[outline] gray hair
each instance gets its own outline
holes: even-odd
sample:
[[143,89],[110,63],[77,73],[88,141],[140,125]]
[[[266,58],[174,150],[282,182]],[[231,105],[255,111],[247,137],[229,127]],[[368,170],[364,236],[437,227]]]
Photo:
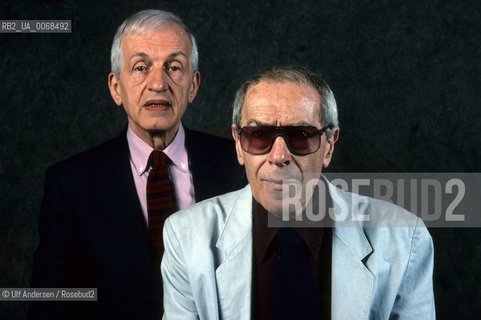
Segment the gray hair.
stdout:
[[162,27],[172,25],[178,25],[188,34],[192,46],[191,59],[193,72],[198,70],[198,48],[194,36],[178,16],[170,12],[159,10],[150,9],[138,12],[127,18],[117,30],[114,37],[111,50],[111,71],[118,77],[120,73],[122,59],[121,42],[124,35],[141,34],[146,31],[155,30]]
[[[236,93],[233,105],[233,109],[232,122],[240,129],[241,114],[246,94],[249,88],[263,80],[268,80],[282,82],[287,81],[311,86],[316,89],[319,94],[321,99],[320,116],[321,126],[327,126],[338,127],[338,115],[336,102],[333,93],[325,81],[318,75],[300,66],[288,66],[272,67],[253,76],[243,83]],[[329,136],[333,133],[329,128],[325,134]]]

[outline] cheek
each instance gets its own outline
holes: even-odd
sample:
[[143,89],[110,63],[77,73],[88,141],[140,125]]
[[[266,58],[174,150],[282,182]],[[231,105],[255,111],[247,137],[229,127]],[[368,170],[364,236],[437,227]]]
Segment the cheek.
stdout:
[[245,168],[247,177],[248,177],[249,181],[254,183],[255,181],[255,170],[253,169],[251,161],[243,161],[244,163]]
[[310,156],[306,156],[309,157],[298,162],[298,167],[302,174],[304,178],[304,180],[314,178],[319,178],[320,173],[322,172],[323,164],[323,160],[322,153],[316,153],[316,155]]
[[138,102],[140,101],[144,91],[146,88],[146,83],[142,81],[138,82],[130,82],[123,85],[122,88],[124,97],[130,101],[134,102]]
[[176,98],[177,99],[183,99],[185,100],[189,98],[190,85],[187,83],[180,83],[170,82],[171,91]]
[[262,161],[259,159],[255,159],[255,155],[254,157],[249,155],[243,155],[243,159],[242,160],[245,166],[246,174],[248,179],[251,184],[255,184],[256,185],[259,183],[258,178],[259,178],[259,174],[262,170]]
[[135,95],[135,88],[130,87],[132,86],[127,86],[124,84],[120,86],[120,95],[123,102],[126,103],[130,102],[132,100],[132,96]]

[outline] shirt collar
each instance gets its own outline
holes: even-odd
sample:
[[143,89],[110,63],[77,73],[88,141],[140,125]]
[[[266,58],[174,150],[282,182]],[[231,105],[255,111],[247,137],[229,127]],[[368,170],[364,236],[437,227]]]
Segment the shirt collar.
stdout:
[[[268,212],[253,198],[252,204],[253,222],[253,236],[255,249],[258,254],[257,256],[259,264],[264,259],[271,244],[279,228],[277,227],[268,227]],[[312,256],[316,261],[318,260],[321,248],[324,232],[324,228],[309,227],[311,228],[293,228],[303,239],[307,245]]]
[[[142,175],[149,170],[148,163],[149,156],[154,149],[135,134],[129,125],[127,132],[127,137],[130,153],[130,157],[133,164],[138,175]],[[185,131],[181,123],[173,140],[166,148],[162,150],[169,158],[172,162],[174,166],[178,167],[178,169],[185,172],[189,171],[187,152],[185,148]]]
[[172,142],[162,151],[168,156],[175,166],[179,168],[180,170],[185,172],[189,172],[188,158],[187,153],[185,146],[185,131],[182,124],[180,124],[179,128]]
[[253,227],[253,231],[254,247],[257,254],[258,264],[264,259],[273,240],[279,228],[275,227],[268,227],[268,213],[253,197],[252,203]]

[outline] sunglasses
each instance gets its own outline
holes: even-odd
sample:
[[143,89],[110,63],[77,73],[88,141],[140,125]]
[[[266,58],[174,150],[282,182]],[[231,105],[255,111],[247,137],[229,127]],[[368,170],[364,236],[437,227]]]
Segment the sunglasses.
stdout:
[[327,129],[332,129],[333,125],[329,125],[318,130],[315,126],[247,126],[236,130],[239,136],[242,149],[250,154],[259,155],[269,153],[277,137],[281,136],[284,140],[290,152],[295,155],[307,155],[316,152],[320,147],[321,137]]

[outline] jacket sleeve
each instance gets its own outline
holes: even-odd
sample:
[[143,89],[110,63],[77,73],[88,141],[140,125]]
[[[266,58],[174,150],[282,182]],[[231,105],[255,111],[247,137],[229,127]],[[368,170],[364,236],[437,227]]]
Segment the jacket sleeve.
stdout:
[[164,320],[178,320],[199,319],[198,313],[196,307],[186,268],[182,247],[169,219],[167,219],[164,227],[163,236],[165,249],[161,265],[162,276],[163,280],[164,300]]
[[435,309],[432,278],[433,272],[434,253],[432,239],[427,229],[421,219],[418,219],[416,227],[413,234],[411,245],[411,250],[407,267],[391,313],[390,319],[424,319],[428,320],[435,319]]

